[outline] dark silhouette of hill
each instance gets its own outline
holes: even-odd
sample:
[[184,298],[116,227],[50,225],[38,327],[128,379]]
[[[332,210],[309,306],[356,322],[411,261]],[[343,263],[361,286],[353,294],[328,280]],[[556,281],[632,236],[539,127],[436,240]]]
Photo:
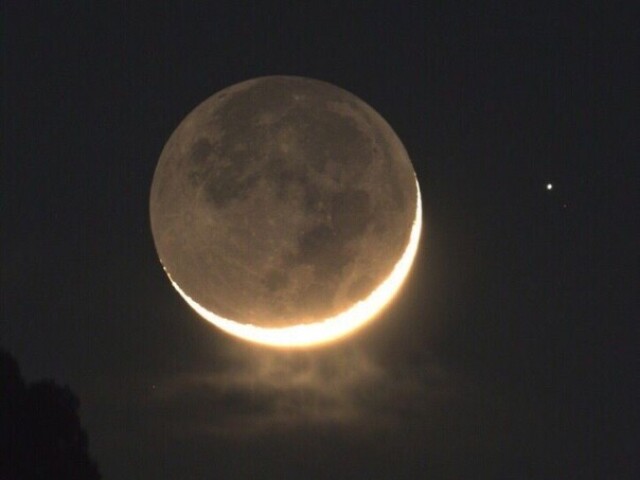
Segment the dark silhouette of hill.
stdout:
[[61,387],[48,380],[27,384],[22,377],[16,360],[8,353],[0,349],[0,480],[55,480],[59,479],[72,480],[96,480],[101,478],[95,463],[89,456],[87,436],[81,427],[78,413],[79,407],[79,400],[67,386]]

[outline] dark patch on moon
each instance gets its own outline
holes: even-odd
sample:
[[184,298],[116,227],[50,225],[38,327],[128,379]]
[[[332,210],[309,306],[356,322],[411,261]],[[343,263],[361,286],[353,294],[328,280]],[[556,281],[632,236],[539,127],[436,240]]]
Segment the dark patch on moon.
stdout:
[[249,190],[257,181],[259,177],[258,173],[248,174],[242,174],[231,167],[223,168],[219,175],[215,175],[208,178],[205,187],[207,200],[213,204],[216,208],[225,208],[231,201],[243,199]]
[[366,229],[371,219],[371,209],[369,196],[367,192],[363,190],[354,190],[349,189],[337,192],[332,199],[332,225],[337,236],[347,240],[362,234]]
[[270,292],[274,292],[280,290],[286,286],[288,279],[284,272],[277,270],[272,270],[266,273],[264,281],[265,285]]
[[192,145],[189,156],[192,162],[197,166],[206,165],[207,160],[213,151],[213,148],[211,144],[208,140],[204,138],[200,138]]
[[364,297],[387,277],[405,249],[414,218],[417,191],[413,169],[402,144],[385,121],[357,97],[328,83],[296,77],[263,77],[232,86],[206,100],[183,120],[164,147],[154,176],[150,202],[152,232],[161,261],[174,280],[194,300],[216,314],[237,321],[265,326],[277,326],[309,322],[333,316]]

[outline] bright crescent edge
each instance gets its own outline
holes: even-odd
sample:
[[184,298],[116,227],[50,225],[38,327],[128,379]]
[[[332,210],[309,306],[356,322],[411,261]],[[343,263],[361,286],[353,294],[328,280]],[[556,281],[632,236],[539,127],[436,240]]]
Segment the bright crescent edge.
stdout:
[[208,310],[189,297],[177,284],[166,269],[165,270],[173,286],[183,298],[200,316],[225,332],[248,341],[274,347],[302,347],[313,346],[333,341],[354,332],[376,317],[391,300],[403,284],[410,270],[416,255],[422,228],[422,211],[420,189],[416,178],[416,189],[417,195],[416,216],[413,223],[408,244],[402,256],[386,279],[365,299],[357,302],[353,306],[337,315],[315,323],[273,328],[261,327],[250,324],[244,324],[221,317]]

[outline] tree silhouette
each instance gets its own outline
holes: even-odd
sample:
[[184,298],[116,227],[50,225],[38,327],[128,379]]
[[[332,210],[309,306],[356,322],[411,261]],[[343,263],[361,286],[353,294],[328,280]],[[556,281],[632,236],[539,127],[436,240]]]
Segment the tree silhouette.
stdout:
[[93,480],[101,479],[96,464],[88,455],[88,443],[86,434],[81,428],[78,414],[79,400],[67,386],[61,387],[50,381],[41,381],[27,385],[22,377],[16,360],[8,353],[0,349],[0,480],[34,480],[38,479]]

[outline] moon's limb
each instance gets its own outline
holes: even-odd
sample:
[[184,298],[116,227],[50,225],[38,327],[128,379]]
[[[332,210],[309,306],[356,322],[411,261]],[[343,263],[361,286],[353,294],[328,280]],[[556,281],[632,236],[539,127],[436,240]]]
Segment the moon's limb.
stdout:
[[419,186],[416,179],[417,200],[415,217],[406,249],[388,277],[364,299],[357,302],[346,310],[332,317],[314,323],[272,328],[240,323],[220,316],[208,310],[189,297],[172,278],[167,270],[167,273],[174,287],[188,304],[202,317],[227,333],[251,342],[276,347],[288,347],[292,348],[313,346],[333,341],[352,333],[376,317],[391,300],[401,287],[410,270],[416,255],[422,228],[422,210]]

